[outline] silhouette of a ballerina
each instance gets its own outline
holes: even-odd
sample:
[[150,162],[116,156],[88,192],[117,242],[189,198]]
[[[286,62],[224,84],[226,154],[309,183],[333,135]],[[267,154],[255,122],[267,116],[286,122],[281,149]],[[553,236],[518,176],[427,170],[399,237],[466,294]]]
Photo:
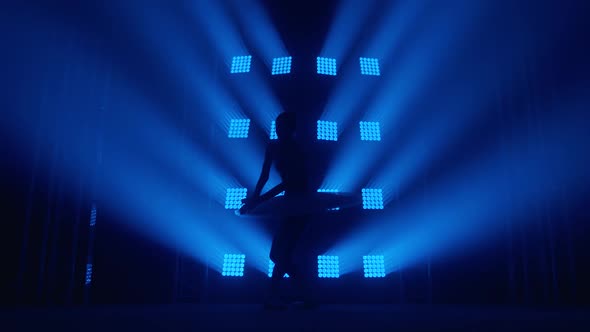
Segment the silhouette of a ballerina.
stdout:
[[[270,143],[266,151],[265,158],[260,177],[252,195],[244,200],[245,206],[244,212],[266,200],[274,197],[284,190],[286,199],[311,195],[308,171],[306,167],[306,160],[304,151],[295,139],[296,127],[295,113],[285,112],[276,117],[276,131],[278,138],[275,142]],[[280,282],[286,272],[303,294],[304,304],[311,305],[307,284],[295,263],[294,252],[308,223],[310,216],[304,212],[283,217],[278,231],[274,236],[270,253],[270,258],[275,264],[271,280],[270,296],[266,304],[267,307],[279,308],[285,305],[279,299],[278,290]],[[268,180],[270,169],[273,163],[282,180],[280,184],[261,196],[262,189]]]

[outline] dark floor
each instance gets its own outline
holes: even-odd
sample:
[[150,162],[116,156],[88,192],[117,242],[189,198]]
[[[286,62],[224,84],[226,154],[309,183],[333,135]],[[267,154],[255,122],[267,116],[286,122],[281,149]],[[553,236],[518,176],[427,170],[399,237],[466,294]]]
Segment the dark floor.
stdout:
[[495,307],[419,306],[384,305],[324,305],[314,310],[305,310],[294,308],[284,311],[264,311],[260,305],[188,305],[136,306],[105,306],[65,309],[25,309],[3,310],[0,314],[0,331],[99,331],[106,332],[115,331],[138,332],[163,331],[349,331],[518,331],[590,331],[590,310],[559,310]]

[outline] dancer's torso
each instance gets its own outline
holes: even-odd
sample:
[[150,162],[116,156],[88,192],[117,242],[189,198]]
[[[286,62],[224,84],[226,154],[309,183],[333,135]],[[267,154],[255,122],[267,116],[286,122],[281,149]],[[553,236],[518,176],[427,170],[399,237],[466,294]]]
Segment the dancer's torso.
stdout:
[[306,163],[306,156],[304,151],[296,141],[278,141],[271,145],[274,166],[275,166],[285,185],[285,192],[288,196],[305,194],[309,192],[309,176]]

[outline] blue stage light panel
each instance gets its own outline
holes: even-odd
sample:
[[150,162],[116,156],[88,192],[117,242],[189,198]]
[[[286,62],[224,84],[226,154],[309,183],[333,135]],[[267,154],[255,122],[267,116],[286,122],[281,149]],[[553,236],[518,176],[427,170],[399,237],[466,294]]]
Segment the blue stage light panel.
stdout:
[[318,256],[318,277],[323,278],[339,278],[339,260],[338,256]]
[[241,208],[243,204],[242,205],[242,200],[246,198],[247,196],[247,188],[228,188],[226,192],[225,209],[229,209],[234,210]]
[[317,57],[317,72],[318,74],[329,75],[335,76],[337,74],[336,59],[332,58]]
[[384,256],[380,255],[375,256],[363,256],[363,260],[364,276],[366,278],[381,278],[385,277]]
[[250,125],[250,119],[231,119],[228,135],[229,138],[247,138],[248,136],[249,129]]
[[379,64],[378,59],[374,58],[370,58],[360,57],[360,62],[361,74],[363,75],[367,75],[380,76]]
[[276,131],[276,121],[273,120],[271,124],[270,138],[271,140],[275,140],[279,138],[278,137]]
[[93,267],[94,266],[90,263],[86,265],[85,283],[85,285],[90,285],[92,280]]
[[244,273],[245,255],[241,254],[224,254],[224,258],[222,272],[222,276],[235,277],[242,277]]
[[382,189],[378,189],[362,188],[363,209],[373,209],[371,210],[380,209],[384,209]]
[[251,62],[251,58],[253,57],[249,55],[247,56],[234,56],[232,60],[231,72],[232,74],[237,73],[243,73],[250,72]]
[[272,75],[289,74],[291,71],[292,58],[290,57],[280,57],[278,58],[274,58],[273,61],[272,71]]
[[[269,278],[273,276],[272,275],[274,268],[275,265],[273,261],[271,260],[269,260],[268,276]],[[286,272],[283,277],[286,278],[290,277],[289,276]]]
[[337,141],[338,139],[338,135],[337,124],[336,122],[324,121],[319,120],[318,122],[317,120],[317,139],[320,140],[324,140]]
[[379,122],[368,122],[362,121],[358,124],[360,124],[360,130],[361,140],[366,141],[379,141],[381,140],[380,131],[380,127]]

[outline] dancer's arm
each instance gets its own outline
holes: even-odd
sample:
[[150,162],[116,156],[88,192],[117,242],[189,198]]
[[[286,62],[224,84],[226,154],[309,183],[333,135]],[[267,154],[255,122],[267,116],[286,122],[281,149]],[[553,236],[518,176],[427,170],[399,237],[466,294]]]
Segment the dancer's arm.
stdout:
[[255,196],[252,198],[247,198],[243,200],[244,207],[243,205],[236,213],[238,215],[242,215],[247,213],[254,208],[263,202],[272,198],[276,196],[280,193],[285,190],[285,185],[281,183],[268,191],[264,194],[259,196]]

